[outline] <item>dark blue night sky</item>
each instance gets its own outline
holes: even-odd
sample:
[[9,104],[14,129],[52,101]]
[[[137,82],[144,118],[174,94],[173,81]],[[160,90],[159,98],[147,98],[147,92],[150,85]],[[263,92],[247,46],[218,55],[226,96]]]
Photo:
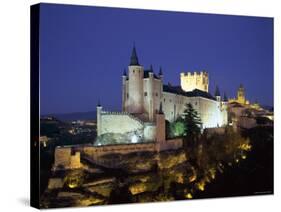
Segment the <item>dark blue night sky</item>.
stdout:
[[99,99],[106,110],[121,110],[121,86],[123,69],[128,66],[133,44],[135,42],[140,63],[145,67],[149,67],[152,63],[155,72],[158,73],[159,67],[162,66],[165,83],[180,84],[180,72],[185,71],[205,70],[209,72],[210,84],[209,91],[213,93],[215,85],[219,86],[221,93],[226,92],[228,97],[234,97],[239,84],[243,83],[246,90],[246,96],[251,102],[256,100],[264,105],[273,105],[273,19],[269,18],[237,16],[231,16],[140,10],[116,9],[110,8],[75,6],[42,4],[40,22],[40,94],[41,114],[92,111],[96,109],[96,105]]

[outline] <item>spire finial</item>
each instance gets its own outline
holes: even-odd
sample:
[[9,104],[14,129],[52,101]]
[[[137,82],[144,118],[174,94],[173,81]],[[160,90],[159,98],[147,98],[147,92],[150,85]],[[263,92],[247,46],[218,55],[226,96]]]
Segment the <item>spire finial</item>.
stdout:
[[135,43],[134,43],[132,52],[130,60],[130,66],[139,66],[138,58],[137,55],[136,50]]
[[99,98],[98,101],[97,107],[101,107],[100,100]]

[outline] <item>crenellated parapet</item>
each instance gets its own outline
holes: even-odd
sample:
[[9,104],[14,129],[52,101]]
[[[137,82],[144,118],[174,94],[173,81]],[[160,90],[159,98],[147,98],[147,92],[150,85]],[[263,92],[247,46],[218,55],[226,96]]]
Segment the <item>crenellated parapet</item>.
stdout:
[[188,72],[181,72],[181,76],[191,76],[189,77],[194,76],[192,77],[197,76],[208,76],[208,72],[204,71],[196,71],[192,72],[186,71]]
[[206,71],[202,71],[198,72],[197,71],[193,72],[182,72],[180,76],[181,80],[181,86],[184,91],[191,91],[195,89],[198,89],[203,91],[208,92],[209,81],[208,74]]

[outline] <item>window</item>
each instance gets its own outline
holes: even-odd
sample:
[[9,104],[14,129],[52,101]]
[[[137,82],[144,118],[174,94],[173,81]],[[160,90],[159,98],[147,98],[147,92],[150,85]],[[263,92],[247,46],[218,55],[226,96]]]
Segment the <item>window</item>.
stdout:
[[158,93],[156,91],[155,95],[158,96]]
[[147,92],[144,92],[144,96],[147,96]]
[[129,98],[129,94],[127,92],[127,98]]

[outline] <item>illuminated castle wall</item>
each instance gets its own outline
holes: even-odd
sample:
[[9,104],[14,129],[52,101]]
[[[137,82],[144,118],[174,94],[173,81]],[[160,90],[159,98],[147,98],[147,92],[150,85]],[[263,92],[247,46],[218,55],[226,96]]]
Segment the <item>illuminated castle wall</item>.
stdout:
[[189,72],[185,73],[181,73],[180,78],[181,83],[181,87],[184,91],[188,92],[189,91],[193,91],[194,89],[198,89],[203,91],[208,92],[209,81],[208,77],[208,73],[204,71],[205,72],[195,72],[193,73]]

